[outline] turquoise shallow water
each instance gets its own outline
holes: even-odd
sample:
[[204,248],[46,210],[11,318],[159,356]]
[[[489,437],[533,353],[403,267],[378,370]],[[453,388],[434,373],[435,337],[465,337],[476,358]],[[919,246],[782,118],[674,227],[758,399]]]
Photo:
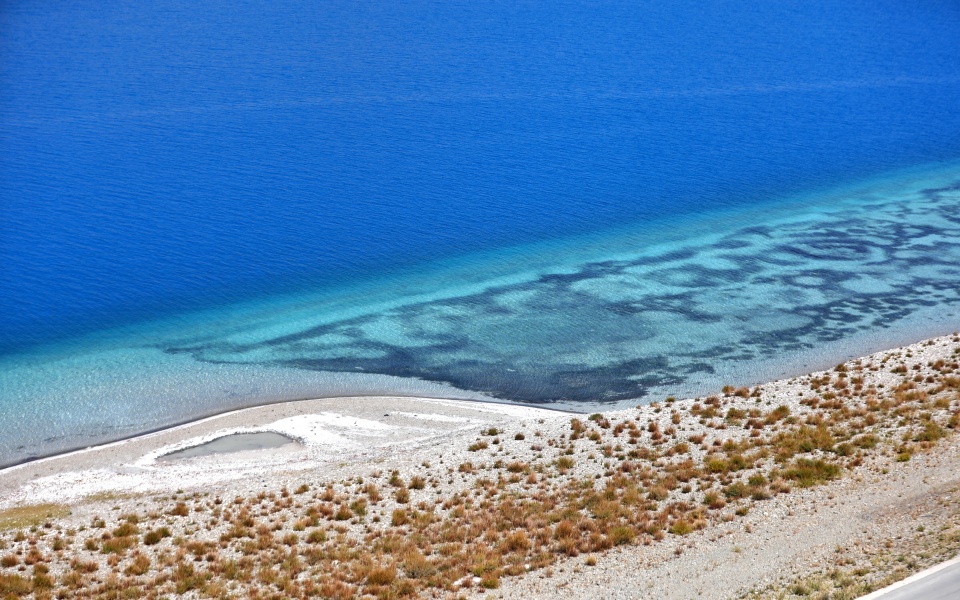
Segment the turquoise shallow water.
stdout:
[[0,421],[0,463],[9,464],[40,455],[117,438],[233,408],[294,398],[389,393],[525,402],[581,410],[628,405],[674,395],[695,395],[728,384],[751,384],[832,365],[843,359],[960,329],[960,164],[946,164],[891,174],[839,188],[813,192],[761,209],[745,209],[643,223],[604,232],[466,256],[351,288],[272,297],[112,330],[5,358]]

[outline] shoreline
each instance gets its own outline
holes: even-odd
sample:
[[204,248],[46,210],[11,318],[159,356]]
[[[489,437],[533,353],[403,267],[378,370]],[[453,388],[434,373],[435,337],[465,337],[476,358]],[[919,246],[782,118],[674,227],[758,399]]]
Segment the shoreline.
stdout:
[[[331,456],[325,434],[334,435],[339,443],[349,445],[355,441],[392,446],[409,442],[430,441],[435,437],[486,423],[500,423],[507,419],[568,415],[576,413],[513,404],[468,400],[403,396],[350,396],[312,399],[275,403],[229,411],[149,433],[34,460],[0,469],[0,509],[16,504],[17,488],[24,497],[23,486],[76,472],[96,474],[111,469],[118,471],[133,469],[146,473],[153,471],[195,476],[214,485],[233,478],[230,472],[233,468],[253,472],[261,457],[277,458],[271,465],[272,470],[282,470],[286,460],[320,466],[327,464]],[[180,461],[157,461],[163,455],[201,445],[234,433],[276,432],[295,440],[297,444],[270,450],[231,453]],[[399,416],[399,424],[383,425],[394,414]],[[55,501],[57,485],[43,496]],[[213,462],[216,474],[202,473]],[[312,419],[319,424],[311,430],[304,428]],[[416,423],[413,414],[426,419],[427,423]],[[85,495],[77,491],[71,498],[80,499]]]
[[[282,577],[292,596],[308,595],[315,585],[331,597],[419,591],[434,597],[608,597],[611,588],[624,597],[774,598],[805,586],[839,586],[865,594],[960,550],[927,537],[960,518],[960,434],[960,335],[952,334],[854,359],[829,370],[722,392],[706,398],[678,399],[590,415],[487,402],[384,396],[300,401],[244,409],[143,436],[0,470],[0,548],[10,555],[0,573],[16,583],[22,556],[44,556],[32,581],[63,581],[65,598],[77,590],[107,594],[113,572],[147,595],[197,589],[202,597],[268,592]],[[157,458],[231,433],[274,432],[300,440],[299,444],[165,461]],[[820,568],[835,561],[835,548],[844,547],[841,578]],[[894,557],[922,546],[925,558],[903,566]],[[356,575],[362,564],[386,565],[378,576]],[[184,583],[170,573],[203,573]],[[302,558],[281,565],[276,552]],[[209,554],[201,564],[189,556],[200,549]],[[345,556],[359,543],[364,550],[355,560]],[[248,574],[238,579],[221,575],[237,568]]]
[[[329,402],[379,398],[391,398],[451,402],[474,403],[488,405],[525,407],[552,412],[581,414],[622,410],[631,404],[644,405],[659,401],[644,397],[626,401],[585,403],[574,401],[561,401],[537,403],[506,400],[487,396],[483,398],[450,397],[397,393],[371,393],[367,394],[341,394],[313,396],[281,400],[270,400],[239,408],[230,408],[151,429],[94,445],[81,445],[24,460],[7,463],[0,462],[0,476],[8,470],[53,459],[105,448],[124,443],[206,423],[218,419],[273,406],[293,405],[306,402]],[[939,325],[934,329],[942,332],[931,336],[929,330],[918,340],[916,336],[901,336],[915,341],[906,343],[890,348],[882,348],[861,356],[848,349],[832,360],[824,359],[811,368],[795,360],[789,363],[791,367],[774,380],[752,380],[740,382],[740,385],[755,386],[805,375],[816,370],[827,369],[831,365],[923,343],[928,340],[957,334],[955,330],[946,333]],[[457,392],[470,393],[479,393],[453,388]],[[708,395],[710,391],[706,390],[700,395]]]
[[239,408],[234,408],[152,429],[103,443],[87,446],[80,446],[8,464],[0,463],[0,477],[9,471],[33,464],[105,449],[140,440],[146,440],[154,436],[174,432],[182,429],[205,424],[215,420],[275,406],[292,405],[299,403],[361,400],[381,398],[470,403],[526,407],[560,413],[569,413],[578,412],[546,406],[525,404],[496,399],[482,400],[463,398],[450,398],[397,394],[365,394],[363,395],[342,395],[311,397],[287,400],[272,401]]
[[[154,429],[100,444],[80,447],[7,465],[0,465],[0,508],[3,504],[3,480],[9,478],[20,479],[14,474],[19,470],[31,467],[43,468],[52,466],[56,472],[58,463],[72,464],[76,461],[85,462],[84,457],[115,453],[121,456],[128,455],[143,447],[162,447],[169,453],[204,444],[221,437],[238,433],[268,432],[273,430],[263,428],[265,415],[273,414],[294,415],[302,408],[306,412],[320,409],[337,412],[354,403],[387,401],[383,409],[389,411],[389,404],[398,402],[441,403],[466,407],[476,406],[482,411],[495,407],[514,409],[527,409],[560,415],[580,415],[595,412],[607,413],[626,410],[621,406],[605,406],[596,402],[579,411],[573,409],[576,403],[550,403],[562,404],[564,408],[494,399],[449,398],[400,394],[364,394],[360,395],[336,395],[276,401],[228,410]],[[881,354],[899,351],[924,344],[929,341],[958,335],[954,332],[925,338],[912,343],[874,352],[867,355],[848,358],[842,362],[864,359]],[[767,382],[757,382],[751,385],[763,386],[803,376],[811,372],[797,373]],[[640,398],[637,407],[653,405],[657,400],[644,401]],[[279,432],[302,444],[303,440],[294,434]],[[691,402],[692,398],[682,398],[682,402]],[[107,460],[116,464],[116,457]],[[166,442],[159,446],[153,442]],[[221,421],[225,426],[217,428]]]

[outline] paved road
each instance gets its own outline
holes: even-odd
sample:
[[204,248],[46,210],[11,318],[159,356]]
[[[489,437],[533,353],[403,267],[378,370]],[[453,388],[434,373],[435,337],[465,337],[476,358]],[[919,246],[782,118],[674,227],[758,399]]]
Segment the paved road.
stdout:
[[881,590],[866,597],[872,600],[960,600],[960,560],[953,559],[948,566],[930,574],[914,580],[909,580],[901,587],[893,586],[886,591]]

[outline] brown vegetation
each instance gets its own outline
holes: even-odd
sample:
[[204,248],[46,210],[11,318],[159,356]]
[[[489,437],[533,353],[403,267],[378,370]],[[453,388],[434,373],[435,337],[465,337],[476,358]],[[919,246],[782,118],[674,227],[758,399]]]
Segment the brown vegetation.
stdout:
[[924,365],[888,364],[882,370],[860,360],[802,380],[803,400],[788,407],[759,388],[725,388],[724,394],[684,403],[673,400],[621,416],[596,414],[570,420],[563,431],[530,447],[523,433],[488,428],[467,448],[472,461],[382,473],[340,481],[318,481],[226,501],[197,493],[158,499],[147,513],[94,519],[88,528],[65,530],[66,506],[26,507],[0,512],[0,520],[17,530],[0,537],[0,597],[153,597],[190,592],[200,597],[407,597],[430,593],[452,593],[475,584],[492,590],[504,578],[548,567],[562,557],[587,554],[586,565],[596,564],[596,555],[618,545],[655,543],[669,536],[681,536],[746,513],[753,503],[833,480],[872,461],[897,460],[928,450],[960,425],[957,352],[952,358]]

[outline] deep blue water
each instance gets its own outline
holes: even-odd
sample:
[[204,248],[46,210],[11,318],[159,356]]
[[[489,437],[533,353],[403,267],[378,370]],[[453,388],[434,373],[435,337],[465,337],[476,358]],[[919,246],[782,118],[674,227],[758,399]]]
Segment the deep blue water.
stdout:
[[6,2],[2,10],[2,245],[0,249],[0,346],[8,349],[86,329],[289,287],[327,285],[441,257],[593,230],[609,225],[750,203],[908,165],[955,157],[960,146],[960,6],[953,2],[567,2],[545,3],[491,2],[101,2]]
[[[499,326],[516,333],[518,324],[463,317],[453,338],[412,323],[441,321],[433,299],[385,317],[372,307],[359,322],[334,318],[357,290],[383,304],[416,292],[446,298],[474,272],[524,279],[540,247],[573,257],[583,244],[641,252],[687,225],[739,237],[728,215],[788,206],[797,213],[826,214],[810,194],[920,166],[954,172],[960,148],[960,7],[954,1],[718,2],[207,2],[7,2],[0,6],[0,350],[14,366],[29,352],[74,356],[85,346],[78,336],[131,325],[138,343],[203,364],[245,363],[253,344],[227,338],[240,326],[208,317],[242,302],[281,324],[277,310],[292,298],[325,298],[311,316],[324,322],[317,348],[277,341],[253,362],[297,372],[243,393],[203,391],[203,407],[181,407],[133,424],[116,415],[110,399],[163,361],[136,363],[139,370],[85,369],[95,388],[69,398],[96,398],[105,415],[96,427],[65,417],[48,439],[25,453],[76,445],[76,435],[98,440],[237,405],[335,391],[420,391],[395,381],[373,385],[306,383],[299,371],[334,373],[354,370],[430,381],[514,401],[643,397],[647,387],[686,381],[665,376],[682,350],[651,357],[615,339],[624,322],[593,322],[590,342],[601,356],[545,371],[507,367],[583,333],[575,327],[604,309],[632,315],[636,306],[595,306],[577,296],[569,302],[531,308],[556,320],[531,326],[538,334],[506,340]],[[68,368],[45,362],[42,394],[12,365],[1,373],[0,404],[22,421],[63,387]],[[807,329],[758,344],[772,353],[801,349],[814,325],[789,325],[792,308],[764,321],[755,310],[722,331]],[[856,336],[904,324],[922,302],[948,303],[949,289],[878,311]],[[875,287],[929,276],[949,288],[949,268],[932,277],[893,259],[873,275]],[[575,267],[608,286],[639,260],[600,268],[602,251],[585,252]],[[941,210],[953,195],[899,188],[886,198]],[[744,360],[710,342],[684,359],[691,374],[711,360]],[[442,310],[495,312],[490,296],[467,295]],[[575,293],[565,288],[497,289],[507,295]],[[492,363],[519,375],[487,381]],[[944,215],[931,216],[941,236],[953,235]],[[417,329],[397,338],[384,333],[396,324]],[[429,355],[413,339],[422,335],[436,342]],[[687,275],[706,266],[697,259],[685,266]],[[922,227],[927,213],[912,212],[910,221]],[[671,311],[692,303],[675,294]],[[805,286],[841,286],[821,278]],[[148,324],[166,318],[162,335]],[[451,276],[436,261],[458,265]],[[624,227],[638,236],[625,246]],[[857,236],[846,229],[825,237]],[[714,256],[699,247],[688,256]],[[687,287],[714,285],[708,277]],[[884,203],[892,216],[903,207]]]

